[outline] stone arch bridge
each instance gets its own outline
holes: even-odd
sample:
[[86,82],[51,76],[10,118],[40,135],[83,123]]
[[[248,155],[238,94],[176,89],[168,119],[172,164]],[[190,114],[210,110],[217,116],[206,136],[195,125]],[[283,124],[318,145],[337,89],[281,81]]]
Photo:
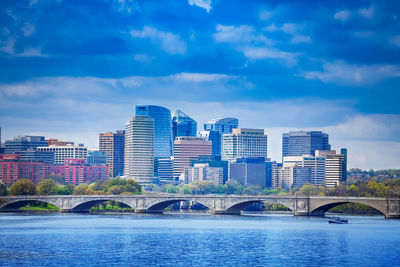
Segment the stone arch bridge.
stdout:
[[59,208],[60,212],[88,212],[91,207],[103,201],[117,201],[131,207],[136,213],[162,213],[165,208],[174,203],[181,201],[189,201],[201,204],[205,206],[214,214],[240,214],[241,210],[249,205],[262,202],[279,204],[284,206],[293,211],[295,216],[324,216],[326,211],[333,207],[343,204],[350,203],[357,203],[369,206],[377,210],[387,218],[400,218],[400,198],[372,198],[350,197],[308,197],[286,196],[277,196],[273,195],[259,196],[221,195],[193,195],[171,194],[148,194],[146,195],[71,195],[65,196],[61,195],[43,196],[38,195],[34,196],[14,196],[0,197],[0,211],[5,212],[16,211],[21,207],[32,201],[39,201],[49,203]]

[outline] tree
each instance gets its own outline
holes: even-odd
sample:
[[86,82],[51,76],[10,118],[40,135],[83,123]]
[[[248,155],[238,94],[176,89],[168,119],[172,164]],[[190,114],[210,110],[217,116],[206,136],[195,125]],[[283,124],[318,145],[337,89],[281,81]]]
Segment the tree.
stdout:
[[6,185],[2,183],[0,183],[0,196],[5,196],[9,194],[7,193],[9,193]]
[[98,182],[93,182],[95,183],[90,184],[89,188],[95,191],[106,191],[107,187],[106,189],[106,184],[102,181],[96,181]]
[[86,184],[81,184],[74,188],[74,189],[72,194],[75,195],[87,195],[88,190],[89,186]]
[[60,185],[65,185],[65,181],[61,174],[51,173],[46,177],[46,179],[50,179],[55,180],[53,181]]
[[73,193],[75,186],[72,184],[68,184],[66,185],[58,186],[56,192],[56,194],[61,195],[71,195]]
[[31,181],[26,179],[22,179],[20,180],[19,180],[12,185],[10,189],[10,194],[13,195],[36,195],[37,191],[36,185]]
[[56,182],[52,179],[42,179],[44,180],[40,181],[38,188],[38,193],[41,195],[53,195],[57,193],[57,186]]
[[115,195],[118,195],[124,192],[124,188],[123,186],[113,185],[115,186],[111,186],[108,190],[108,193]]
[[[136,188],[136,192],[139,193],[143,192],[142,191],[142,187],[139,183],[132,179],[127,179],[126,181],[126,185],[132,186]],[[130,191],[130,192],[135,193],[135,192]]]

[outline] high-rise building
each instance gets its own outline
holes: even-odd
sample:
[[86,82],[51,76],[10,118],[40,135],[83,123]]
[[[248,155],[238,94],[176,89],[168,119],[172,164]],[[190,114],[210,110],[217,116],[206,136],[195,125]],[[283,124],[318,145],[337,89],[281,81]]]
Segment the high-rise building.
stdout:
[[46,141],[44,136],[19,136],[17,137],[16,137],[12,140],[6,140],[5,143],[5,154],[12,154],[19,151],[25,151],[29,149],[37,150],[37,147],[41,147],[48,146],[48,142]]
[[29,161],[33,162],[34,161],[39,162],[43,162],[47,164],[53,164],[54,162],[55,157],[54,156],[54,151],[41,151],[30,149],[23,151],[18,151],[14,153],[20,155],[20,159],[23,161]]
[[290,156],[315,155],[315,150],[330,150],[331,147],[329,143],[329,135],[320,131],[294,131],[287,133],[283,133],[282,140],[282,157]]
[[233,130],[232,134],[224,134],[223,137],[222,155],[222,159],[232,163],[236,158],[249,157],[262,157],[267,158],[267,135],[265,135],[263,129],[253,129],[237,128]]
[[222,156],[222,138],[223,134],[231,134],[234,128],[238,128],[238,119],[234,118],[221,118],[219,119],[215,119],[211,120],[204,124],[204,130],[200,132],[200,136],[208,140],[212,141],[212,152],[214,156]]
[[201,155],[211,155],[212,151],[212,146],[211,141],[206,140],[200,137],[177,137],[174,142],[174,156],[173,169],[174,177],[179,178],[184,172],[186,168],[190,167],[191,160],[196,160]]
[[111,132],[101,133],[99,135],[99,150],[104,152],[106,156],[107,163],[108,169],[108,176],[111,177],[123,176],[124,172],[124,164],[125,142],[125,131],[121,130],[117,130],[115,133]]
[[136,105],[136,116],[145,116],[150,117],[154,119],[154,157],[159,158],[168,158],[172,156],[173,143],[172,136],[172,122],[170,110],[166,108],[160,106],[146,105]]
[[347,181],[347,149],[345,148],[341,148],[341,150],[340,155],[341,153],[344,157],[343,168],[343,176],[342,174],[343,181]]
[[158,168],[157,166],[158,172],[158,177],[160,184],[169,183],[171,183],[173,180],[173,157],[169,158],[162,158],[158,159]]
[[189,184],[198,181],[209,181],[213,182],[217,184],[223,184],[223,168],[219,167],[211,167],[206,163],[202,163],[200,164],[196,164],[192,167],[185,168],[185,184]]
[[64,146],[55,146],[41,147],[37,147],[37,151],[52,152],[54,153],[54,163],[56,164],[60,164],[64,163],[66,159],[82,159],[86,160],[87,156],[87,147],[85,147],[81,144],[77,146],[68,145]]
[[173,139],[174,141],[177,136],[196,136],[197,134],[197,122],[193,119],[180,110],[179,109],[174,112],[172,119],[172,126]]
[[325,158],[325,186],[328,187],[334,187],[338,185],[339,185],[340,181],[344,180],[343,176],[344,162],[344,155],[342,154],[336,154],[336,150],[316,150],[315,155],[316,153],[316,157],[320,157]]
[[143,185],[154,182],[154,149],[155,131],[154,120],[152,117],[144,116],[135,116],[125,124],[125,152],[124,177],[133,179]]
[[[307,180],[308,183],[320,186],[325,186],[325,158],[308,155],[303,155],[301,156],[290,156],[284,157],[283,162],[283,168],[287,167],[291,167],[310,168],[310,175]],[[299,187],[300,182],[296,182],[295,185]],[[302,172],[301,175],[305,175]]]
[[265,157],[256,157],[252,158],[248,157],[246,158],[236,158],[234,163],[230,163],[230,180],[234,180],[241,184],[246,186],[253,185],[257,185],[262,187],[266,187],[266,176],[267,178],[266,170],[266,166]]
[[106,165],[107,161],[106,155],[104,151],[101,151],[97,149],[88,149],[88,154],[86,160],[86,164],[91,165]]
[[281,183],[283,179],[282,180],[283,174],[282,163],[277,163],[276,161],[272,161],[274,162],[271,162],[272,167],[271,174],[271,184],[272,188],[283,188]]

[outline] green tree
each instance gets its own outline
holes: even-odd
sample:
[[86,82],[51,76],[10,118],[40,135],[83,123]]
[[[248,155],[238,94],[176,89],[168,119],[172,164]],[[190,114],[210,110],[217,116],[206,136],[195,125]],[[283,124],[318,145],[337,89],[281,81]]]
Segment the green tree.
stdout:
[[126,181],[126,185],[128,186],[132,186],[136,188],[136,190],[134,190],[138,193],[141,193],[142,191],[142,187],[139,183],[132,179],[127,179]]
[[19,180],[12,185],[10,189],[10,194],[13,195],[36,195],[37,191],[36,185],[31,181],[26,179],[22,179],[20,180]]
[[113,186],[111,186],[108,190],[107,192],[114,195],[118,195],[124,192],[124,188],[123,186],[115,185]]
[[0,196],[5,196],[9,194],[9,193],[8,189],[6,185],[2,183],[0,183]]
[[102,181],[98,181],[96,182],[95,182],[91,184],[90,184],[89,188],[95,191],[103,191],[103,192],[107,190],[106,183]]
[[51,173],[46,177],[46,179],[50,179],[55,180],[53,181],[60,185],[65,185],[65,181],[61,174]]
[[57,186],[56,182],[52,179],[42,179],[44,180],[40,181],[38,188],[38,193],[41,195],[53,195],[57,193]]
[[87,184],[81,184],[74,188],[74,189],[72,194],[75,195],[86,195],[88,191],[89,187]]

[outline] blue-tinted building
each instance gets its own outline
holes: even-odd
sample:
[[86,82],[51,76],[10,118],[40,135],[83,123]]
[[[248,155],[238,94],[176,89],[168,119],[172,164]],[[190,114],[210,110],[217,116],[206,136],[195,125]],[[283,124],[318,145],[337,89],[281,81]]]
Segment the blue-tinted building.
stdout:
[[265,159],[264,157],[253,157],[249,158],[237,158],[234,163],[229,163],[230,173],[230,180],[234,180],[241,184],[246,186],[251,185],[257,185],[262,187],[266,187],[267,169]]
[[231,134],[234,128],[238,128],[239,124],[238,119],[234,118],[221,118],[219,119],[215,119],[211,120],[204,124],[204,130],[200,134],[201,136],[206,138],[212,142],[212,152],[214,156],[222,156],[222,134]]
[[136,116],[145,116],[150,117],[154,119],[154,132],[155,130],[154,139],[154,158],[167,158],[171,157],[173,153],[172,128],[172,122],[170,110],[166,108],[160,106],[146,105],[136,105]]
[[220,156],[206,155],[199,155],[197,159],[191,160],[191,167],[194,167],[195,164],[200,164],[207,163],[209,167],[218,167],[223,169],[223,178],[220,184],[225,184],[228,179],[228,161],[222,161]]
[[283,133],[282,140],[282,157],[289,156],[294,156],[311,155],[315,156],[315,150],[330,150],[331,148],[329,141],[329,135],[320,131],[294,131],[287,133]]
[[179,109],[174,112],[172,120],[172,125],[173,139],[174,141],[177,136],[197,136],[197,122],[193,119],[180,110]]
[[5,143],[5,153],[8,154],[12,154],[16,152],[22,151],[26,151],[29,149],[36,150],[38,146],[39,147],[46,147],[48,146],[48,142],[46,141],[44,136],[18,136],[20,137],[16,137],[12,140],[6,140]]
[[88,153],[86,160],[86,163],[89,165],[106,165],[107,161],[106,153],[105,151],[93,150],[89,150]]

